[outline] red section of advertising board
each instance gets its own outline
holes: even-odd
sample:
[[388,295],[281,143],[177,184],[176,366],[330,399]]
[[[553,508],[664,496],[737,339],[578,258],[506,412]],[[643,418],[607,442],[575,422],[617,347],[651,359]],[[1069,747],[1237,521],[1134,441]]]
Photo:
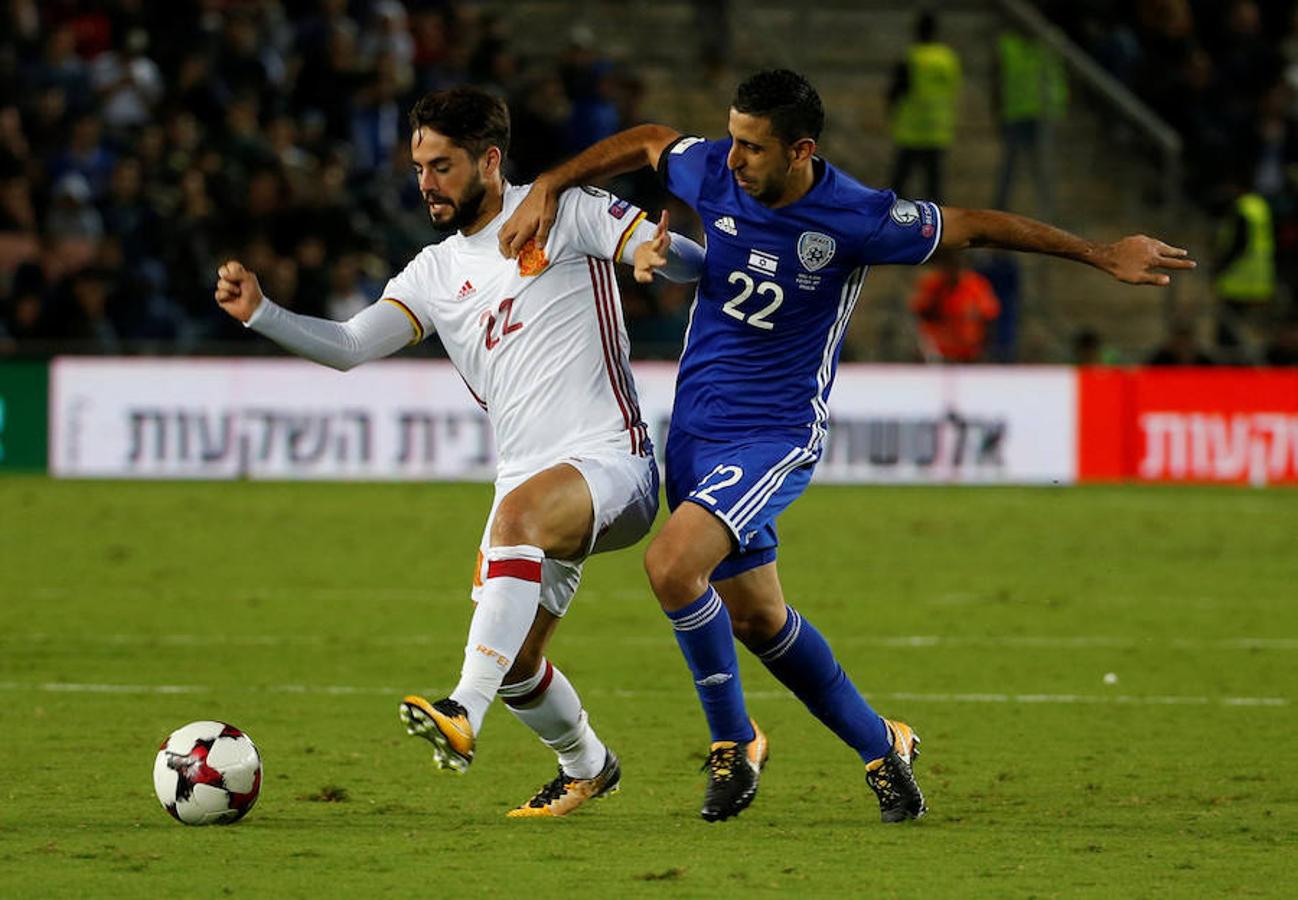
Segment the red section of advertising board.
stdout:
[[1111,367],[1082,367],[1078,373],[1078,482],[1115,481],[1126,479],[1132,467],[1130,444],[1131,419],[1127,412],[1129,393],[1129,372]]
[[1079,477],[1083,480],[1133,479],[1145,481],[1241,483],[1259,484],[1298,483],[1298,372],[1279,370],[1186,368],[1182,369],[1141,369],[1109,373],[1085,369],[1080,382],[1079,411]]

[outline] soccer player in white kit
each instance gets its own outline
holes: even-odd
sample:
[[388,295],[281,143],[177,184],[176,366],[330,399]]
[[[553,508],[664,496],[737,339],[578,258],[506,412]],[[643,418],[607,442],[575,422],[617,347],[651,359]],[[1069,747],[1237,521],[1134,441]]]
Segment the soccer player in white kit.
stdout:
[[408,732],[431,741],[437,766],[463,773],[471,762],[486,710],[496,695],[559,756],[559,774],[509,816],[560,816],[619,788],[619,759],[595,734],[573,686],[544,655],[547,642],[570,604],[587,555],[633,545],[647,533],[658,509],[658,471],[636,397],[613,262],[635,262],[642,281],[665,253],[667,278],[690,280],[702,265],[702,248],[645,222],[644,212],[602,191],[582,187],[562,194],[557,221],[544,253],[525,249],[516,261],[500,257],[497,231],[528,190],[505,183],[500,168],[510,134],[505,103],[479,89],[462,87],[426,95],[411,111],[413,166],[435,227],[456,233],[420,252],[385,288],[381,300],[342,323],[294,314],[263,297],[255,275],[233,260],[220,267],[215,297],[231,315],[295,353],[342,370],[395,352],[435,331],[467,386],[491,419],[499,455],[494,502],[482,537],[472,596],[475,603],[459,683],[449,697],[433,702],[412,694],[399,708]]

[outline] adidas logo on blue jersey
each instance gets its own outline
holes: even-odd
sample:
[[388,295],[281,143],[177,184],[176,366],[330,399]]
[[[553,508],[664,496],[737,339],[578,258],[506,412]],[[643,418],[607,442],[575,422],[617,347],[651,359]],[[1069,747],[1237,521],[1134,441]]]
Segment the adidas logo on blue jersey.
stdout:
[[722,216],[713,223],[713,227],[732,236],[737,236],[737,228],[733,218],[729,216]]

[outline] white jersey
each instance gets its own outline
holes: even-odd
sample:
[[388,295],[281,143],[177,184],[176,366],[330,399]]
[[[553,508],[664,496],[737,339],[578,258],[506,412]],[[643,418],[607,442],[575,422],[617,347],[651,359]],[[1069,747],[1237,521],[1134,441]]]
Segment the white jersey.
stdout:
[[441,243],[427,247],[387,284],[381,297],[405,309],[418,340],[436,330],[453,364],[493,423],[501,475],[528,470],[566,454],[609,448],[645,457],[651,453],[628,361],[629,348],[613,266],[645,217],[642,211],[595,188],[577,188],[564,191],[543,253],[529,243],[515,261],[503,258],[498,249],[498,230],[527,194],[527,186],[506,186],[501,215],[470,237],[458,232]]

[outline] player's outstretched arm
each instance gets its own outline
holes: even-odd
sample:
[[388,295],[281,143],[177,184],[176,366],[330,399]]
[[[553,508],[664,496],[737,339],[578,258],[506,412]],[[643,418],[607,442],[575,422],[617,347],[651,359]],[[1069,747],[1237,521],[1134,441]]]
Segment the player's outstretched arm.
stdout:
[[566,189],[605,177],[632,171],[646,165],[656,168],[661,151],[678,137],[679,133],[665,126],[646,124],[622,131],[594,144],[571,159],[537,177],[527,196],[503,225],[499,233],[499,251],[507,258],[515,258],[524,245],[534,238],[538,246],[543,247],[557,213],[559,196]]
[[1164,286],[1170,283],[1170,276],[1161,270],[1187,270],[1197,267],[1187,250],[1175,247],[1145,235],[1131,235],[1112,243],[1092,242],[1045,223],[1007,212],[942,207],[943,231],[939,247],[946,249],[961,249],[980,246],[1053,255],[1091,265],[1126,283]]
[[395,303],[379,302],[363,310],[345,322],[336,322],[293,313],[274,303],[263,294],[256,276],[237,261],[232,260],[220,266],[215,294],[216,301],[225,311],[248,327],[268,337],[289,351],[322,364],[345,371],[363,362],[389,355],[422,336],[410,314]]

